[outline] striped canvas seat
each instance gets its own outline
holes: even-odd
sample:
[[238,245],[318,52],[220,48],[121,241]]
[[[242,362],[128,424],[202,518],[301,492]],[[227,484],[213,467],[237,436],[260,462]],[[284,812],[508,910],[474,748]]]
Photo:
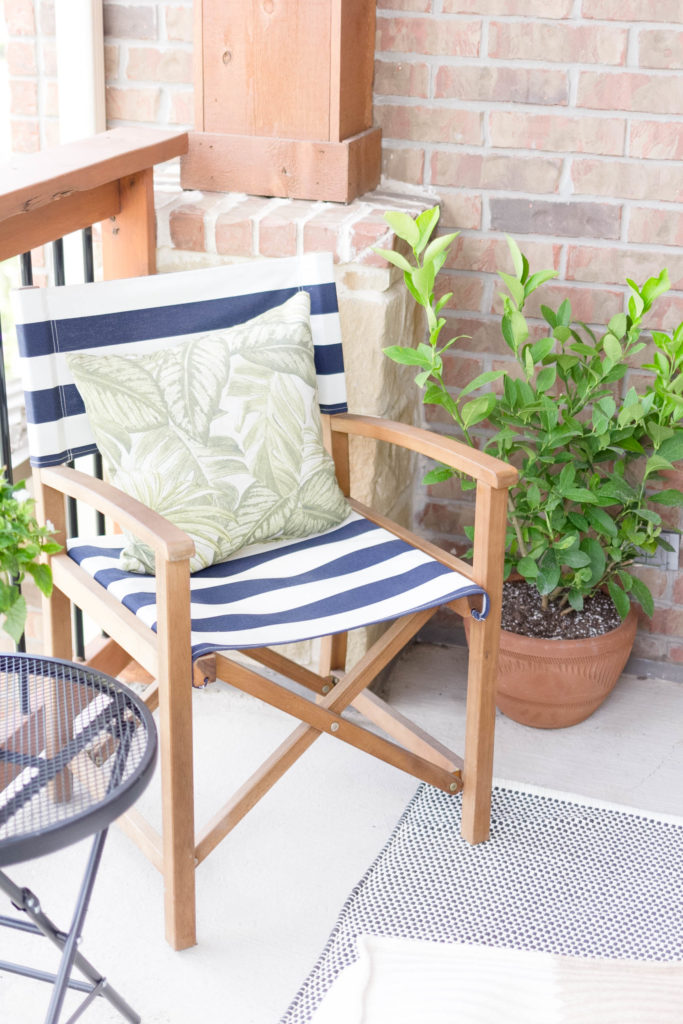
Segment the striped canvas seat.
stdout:
[[[343,524],[321,535],[296,542],[283,541],[249,547],[221,563],[191,575],[192,650],[194,659],[211,651],[276,645],[314,638],[394,618],[467,596],[484,593],[479,586],[354,512]],[[121,536],[70,540],[68,553],[79,565],[152,629],[156,629],[155,578],[122,571],[117,564],[123,542]],[[481,615],[486,615],[488,603],[486,597]]]
[[[426,430],[347,412],[341,331],[332,258],[325,253],[88,285],[22,290],[15,294],[15,316],[25,387],[30,455],[40,512],[53,523],[64,550],[50,557],[55,586],[45,613],[47,653],[64,660],[73,657],[71,630],[72,604],[80,607],[102,632],[85,656],[90,666],[115,676],[137,662],[155,682],[145,692],[149,708],[158,709],[162,815],[161,834],[139,816],[128,814],[125,827],[164,876],[166,936],[175,949],[195,943],[195,869],[323,732],[452,794],[462,791],[462,835],[471,843],[488,838],[493,744],[495,675],[508,486],[517,473],[493,458]],[[318,535],[251,545],[200,571],[190,574],[191,541],[184,532],[110,485],[91,477],[95,439],[66,358],[69,353],[158,353],[192,336],[242,323],[279,306],[302,288],[310,294],[316,377],[323,437],[333,457],[338,483],[352,510],[341,524]],[[474,557],[472,568],[353,500],[349,435],[397,445],[443,463],[477,480]],[[297,719],[296,728],[196,833],[194,822],[193,678],[218,678]],[[460,758],[368,688],[444,603],[473,619],[469,633],[467,750]],[[90,537],[90,518],[68,539],[66,497],[95,510],[127,532]],[[156,576],[125,572],[119,558],[127,534],[139,538],[154,551]],[[381,635],[355,663],[347,666],[347,631],[379,622],[387,623]],[[319,637],[317,670],[298,664],[278,647]],[[350,705],[373,725],[369,730],[344,712]],[[67,721],[52,724],[61,732],[72,727]]]

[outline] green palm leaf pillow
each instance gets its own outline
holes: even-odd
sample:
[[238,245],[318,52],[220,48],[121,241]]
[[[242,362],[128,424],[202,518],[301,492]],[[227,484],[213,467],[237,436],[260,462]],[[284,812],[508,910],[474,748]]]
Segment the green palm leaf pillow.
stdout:
[[[317,395],[308,293],[302,290],[282,305],[240,326],[191,335],[175,346],[149,354],[71,354],[67,358],[112,483],[170,520],[193,538],[197,550],[189,565],[193,572],[224,559],[247,544],[309,536],[341,523],[351,511],[336,482],[333,461],[323,446]],[[127,534],[120,567],[133,572],[154,572],[154,552],[139,540]]]

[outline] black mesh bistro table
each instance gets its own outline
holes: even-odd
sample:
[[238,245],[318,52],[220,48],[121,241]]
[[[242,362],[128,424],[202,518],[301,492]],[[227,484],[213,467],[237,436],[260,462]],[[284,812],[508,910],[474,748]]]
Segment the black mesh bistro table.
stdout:
[[[140,1018],[78,948],[109,824],[133,804],[150,780],[156,756],[156,729],[148,709],[129,689],[111,677],[70,662],[21,654],[0,654],[0,888],[23,917],[0,917],[0,925],[47,937],[62,953],[57,975],[0,960],[0,969],[54,984],[45,1024],[58,1024],[68,987],[86,994],[66,1024],[76,1021],[97,995],[106,998],[129,1022],[140,1022]],[[56,851],[89,836],[94,837],[68,933],[59,930],[43,910],[35,894],[11,881],[1,868]],[[75,967],[85,980],[71,977]]]

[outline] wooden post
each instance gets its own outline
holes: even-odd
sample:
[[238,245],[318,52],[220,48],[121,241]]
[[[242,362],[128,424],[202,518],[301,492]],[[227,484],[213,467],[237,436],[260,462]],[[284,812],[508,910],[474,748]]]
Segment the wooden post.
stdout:
[[156,270],[156,232],[152,166],[119,180],[120,209],[118,213],[102,222],[102,253],[104,278],[108,280],[153,274]]
[[188,156],[181,161],[182,187],[221,191],[244,191],[253,194],[347,202],[378,184],[380,173],[380,130],[372,127],[372,85],[374,66],[375,0],[321,0],[301,5],[300,0],[195,0],[195,134],[191,135]]

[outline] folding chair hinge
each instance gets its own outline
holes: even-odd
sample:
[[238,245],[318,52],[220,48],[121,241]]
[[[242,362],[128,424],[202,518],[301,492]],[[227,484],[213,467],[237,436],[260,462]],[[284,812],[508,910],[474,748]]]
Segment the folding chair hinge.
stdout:
[[322,695],[326,695],[340,682],[344,674],[341,670],[337,672],[331,672],[325,679],[321,691]]

